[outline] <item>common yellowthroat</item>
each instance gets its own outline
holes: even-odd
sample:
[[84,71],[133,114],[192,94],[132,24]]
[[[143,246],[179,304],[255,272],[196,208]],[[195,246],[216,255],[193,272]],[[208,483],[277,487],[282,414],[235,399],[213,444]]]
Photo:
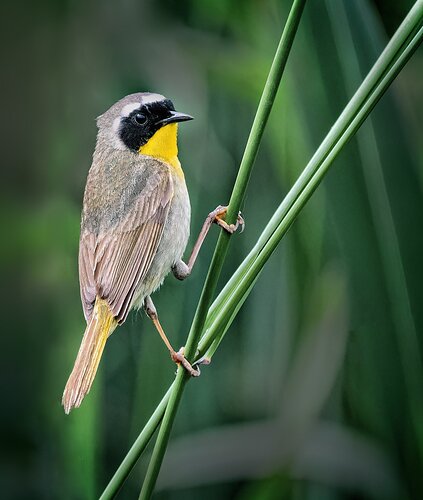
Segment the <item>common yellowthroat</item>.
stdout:
[[92,164],[88,174],[83,204],[79,252],[79,271],[81,299],[87,325],[73,369],[65,388],[62,401],[66,413],[79,406],[92,385],[107,339],[119,325],[125,321],[131,309],[143,307],[153,322],[169,350],[174,361],[181,364],[194,376],[199,373],[184,357],[182,351],[175,352],[162,329],[150,295],[162,284],[165,277],[171,270],[178,279],[184,279],[190,274],[202,243],[213,221],[232,234],[243,220],[240,215],[236,224],[229,225],[224,220],[226,207],[218,207],[207,217],[187,265],[182,258],[189,236],[191,206],[183,172],[178,158],[177,137],[178,123],[194,119],[190,115],[176,112],[171,100],[155,93],[136,93],[123,98],[97,119],[98,133]]

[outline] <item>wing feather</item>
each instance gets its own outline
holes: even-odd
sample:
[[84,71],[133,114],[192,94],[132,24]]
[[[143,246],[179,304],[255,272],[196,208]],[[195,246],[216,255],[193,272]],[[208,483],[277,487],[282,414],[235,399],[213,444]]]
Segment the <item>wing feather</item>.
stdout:
[[123,322],[126,318],[138,286],[149,271],[162,236],[173,194],[173,185],[169,170],[165,167],[152,169],[144,186],[137,196],[131,195],[134,199],[133,204],[117,222],[109,227],[100,224],[101,229],[97,234],[84,226],[81,232],[79,260],[81,296],[86,320],[90,319],[97,295],[106,301],[118,322]]

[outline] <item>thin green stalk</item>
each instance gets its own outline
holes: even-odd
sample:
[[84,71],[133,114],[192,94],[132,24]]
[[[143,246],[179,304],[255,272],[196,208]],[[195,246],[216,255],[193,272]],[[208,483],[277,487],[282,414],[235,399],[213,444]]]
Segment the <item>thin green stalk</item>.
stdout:
[[321,164],[317,171],[282,218],[278,226],[240,280],[222,305],[209,329],[200,341],[199,350],[201,354],[207,349],[207,356],[211,358],[221,341],[227,329],[227,324],[232,318],[234,311],[239,309],[241,304],[247,297],[254,283],[263,267],[306,203],[325,176],[332,163],[345,145],[351,139],[410,57],[418,47],[423,38],[423,28],[421,28],[382,80],[362,107]]
[[[421,463],[423,456],[423,403],[421,385],[423,378],[423,368],[416,325],[413,316],[400,246],[384,175],[375,131],[371,119],[367,129],[358,139],[358,147],[372,215],[387,286],[386,289],[390,299],[399,355],[404,377],[405,389],[408,395],[407,400],[420,454]],[[338,47],[341,39],[346,41],[345,51],[350,51],[349,64],[341,64],[346,77],[345,82],[352,82],[361,77],[360,65],[354,51],[354,43],[347,19],[347,12],[345,7],[341,2],[337,8],[329,11],[331,15],[334,34],[339,40]]]
[[101,495],[100,500],[108,500],[113,499],[118,492],[123,483],[136,463],[138,459],[148,444],[154,433],[158,427],[162,419],[173,387],[173,382],[146,424],[117,470],[111,479],[109,483]]
[[[318,170],[324,160],[351,122],[354,117],[386,74],[397,60],[395,59],[401,49],[410,37],[414,34],[421,24],[423,15],[423,1],[419,0],[410,11],[360,86],[315,153],[304,170],[278,208],[265,228],[256,244],[217,297],[210,310],[206,323],[207,328],[221,307],[227,302],[229,296],[257,257],[261,250],[280,223],[302,191]],[[200,349],[200,354],[203,355],[211,343],[211,335],[201,340]],[[410,49],[411,41],[408,46]]]
[[[262,137],[272,107],[300,20],[306,0],[294,0],[293,4],[284,29],[260,100],[229,203],[226,219],[229,223],[235,222],[246,192],[247,186]],[[213,297],[228,249],[230,238],[229,233],[221,231],[206,279],[185,347],[185,354],[188,360],[193,360],[197,347]],[[189,376],[180,368],[177,374],[174,387],[169,400],[141,491],[139,499],[148,499],[152,494],[163,459],[172,426],[185,385]]]
[[[327,170],[341,149],[357,130],[398,73],[417,48],[423,37],[423,30],[420,28],[423,16],[423,0],[418,0],[393,37],[329,133],[267,225],[256,244],[221,292],[210,309],[207,321],[208,328],[200,343],[201,352],[205,352],[213,342],[217,342],[217,346],[228,325],[247,296],[254,283],[253,275],[257,277],[264,264],[303,206],[322,179]],[[164,413],[157,408],[139,437],[125,459],[119,468],[120,474],[116,473],[101,498],[112,498],[112,493],[117,491],[129,473],[132,467],[144,449],[161,420]],[[401,54],[397,55],[405,43],[415,34]],[[164,400],[169,395],[170,389],[158,407],[163,410]],[[253,271],[248,272],[258,258]],[[223,306],[227,308],[225,317]],[[110,496],[105,496],[107,491]]]

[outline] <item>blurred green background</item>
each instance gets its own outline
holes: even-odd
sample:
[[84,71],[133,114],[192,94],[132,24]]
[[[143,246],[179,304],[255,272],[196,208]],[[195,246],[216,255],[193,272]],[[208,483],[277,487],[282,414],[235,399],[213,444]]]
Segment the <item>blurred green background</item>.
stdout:
[[[195,121],[180,127],[180,151],[193,207],[192,234],[194,238],[209,210],[227,202],[266,75],[291,3],[287,0],[121,1],[42,1],[3,5],[2,26],[3,43],[2,94],[3,126],[1,216],[3,233],[1,249],[2,289],[1,434],[0,497],[15,499],[89,499],[98,497],[173,378],[175,369],[160,338],[144,314],[134,314],[109,340],[94,387],[80,409],[66,417],[59,402],[84,330],[77,271],[79,221],[83,190],[96,136],[95,118],[127,93],[147,90],[162,93],[173,100],[177,109],[194,115]],[[420,48],[354,140],[343,151],[328,176],[268,264],[213,361],[186,390],[157,489],[157,499],[407,499],[423,497],[422,341],[423,311],[423,244],[422,53]],[[243,212],[247,222],[244,234],[234,237],[221,284],[228,278],[256,240],[260,232],[408,10],[412,0],[309,0],[255,167]],[[170,276],[154,299],[165,328],[175,347],[184,343],[218,232],[214,227],[191,278],[182,284]],[[137,498],[146,464],[139,462],[117,498]]]

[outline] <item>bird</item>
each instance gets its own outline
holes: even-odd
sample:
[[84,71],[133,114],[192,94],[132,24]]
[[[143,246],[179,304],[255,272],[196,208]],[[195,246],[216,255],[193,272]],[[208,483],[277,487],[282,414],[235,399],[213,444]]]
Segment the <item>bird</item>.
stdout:
[[192,120],[192,116],[176,111],[172,101],[158,93],[140,92],[125,96],[97,118],[97,140],[84,192],[78,256],[80,292],[86,327],[74,365],[65,387],[62,402],[66,414],[80,405],[92,386],[108,337],[126,320],[131,310],[143,308],[152,321],[167,347],[173,360],[184,367],[194,377],[200,373],[183,355],[183,349],[175,352],[162,327],[151,294],[160,287],[169,271],[180,280],[189,277],[201,246],[211,225],[215,223],[231,234],[244,222],[240,213],[235,224],[228,224],[224,219],[228,208],[220,205],[207,216],[187,264],[183,259],[190,232],[191,205],[184,175],[178,156],[177,136],[179,123]]

